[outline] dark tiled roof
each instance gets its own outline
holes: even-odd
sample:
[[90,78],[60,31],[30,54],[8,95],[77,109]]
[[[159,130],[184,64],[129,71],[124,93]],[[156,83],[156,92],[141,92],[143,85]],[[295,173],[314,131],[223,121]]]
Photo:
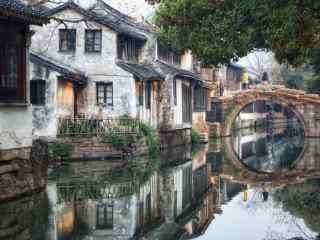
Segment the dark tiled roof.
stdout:
[[40,10],[26,5],[19,0],[0,0],[0,18],[12,19],[27,22],[32,24],[41,25],[47,22],[48,20]]
[[158,72],[156,70],[152,65],[148,64],[140,64],[134,63],[120,62],[120,61],[116,64],[120,67],[126,71],[127,71],[131,73],[139,79],[142,80],[164,80],[164,77]]
[[144,23],[138,23],[131,17],[125,14],[124,14],[117,10],[113,8],[102,0],[98,0],[98,2],[92,10],[103,15],[107,15],[104,17],[112,18],[116,21],[119,21],[123,23],[128,25],[129,28],[130,26],[136,29],[138,29],[146,33],[149,33],[153,31],[152,27],[151,26]]
[[165,74],[171,74],[175,77],[187,78],[203,82],[203,81],[199,75],[194,73],[190,71],[184,70],[174,66],[168,64],[158,60],[157,63],[159,64],[161,71]]
[[245,67],[239,65],[234,63],[230,63],[229,65],[228,63],[228,67],[236,68],[237,69],[241,70],[245,70]]
[[80,85],[82,85],[87,83],[87,78],[84,73],[81,72],[70,68],[62,64],[47,58],[34,53],[30,53],[30,61],[38,65],[46,67],[61,74],[61,77],[68,79],[75,82]]
[[138,25],[133,27],[134,23],[130,24],[128,22],[128,18],[124,18],[122,14],[117,16],[117,11],[111,12],[109,9],[109,13],[102,14],[94,9],[87,10],[74,3],[73,1],[68,1],[68,2],[46,12],[46,16],[51,16],[59,12],[69,8],[77,12],[92,21],[94,21],[102,25],[106,26],[119,33],[123,34],[142,40],[147,40],[146,34],[140,29]]

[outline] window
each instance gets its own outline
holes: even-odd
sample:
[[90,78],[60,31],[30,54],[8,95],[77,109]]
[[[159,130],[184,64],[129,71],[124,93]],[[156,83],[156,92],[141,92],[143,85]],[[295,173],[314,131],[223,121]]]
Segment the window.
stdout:
[[97,215],[96,228],[99,229],[113,229],[113,204],[101,204],[97,206]]
[[102,31],[100,30],[86,30],[85,37],[85,51],[88,52],[101,52],[102,44]]
[[146,198],[146,223],[152,222],[151,221],[152,217],[152,213],[151,198],[151,194],[149,193]]
[[5,22],[0,22],[0,101],[9,102],[26,102],[26,51],[25,28],[20,26],[21,25]]
[[31,102],[33,105],[44,105],[45,103],[45,98],[46,84],[45,80],[31,80],[30,88],[30,92]]
[[143,226],[145,221],[144,220],[144,204],[143,202],[139,202],[138,205],[138,226],[141,227]]
[[112,107],[113,105],[113,84],[111,83],[97,83],[97,104],[100,105],[106,105]]
[[76,49],[76,30],[74,29],[60,29],[60,42],[59,47],[60,51],[64,52],[71,51],[75,51]]
[[151,81],[147,81],[146,86],[146,108],[149,109],[151,108],[151,95],[152,87],[152,83]]
[[177,105],[177,81],[175,77],[173,80],[173,92],[174,104]]
[[143,100],[144,92],[144,87],[142,82],[136,82],[136,88],[137,98],[137,102],[138,106],[143,106],[143,104],[144,98]]
[[196,87],[194,91],[194,110],[197,111],[206,111],[208,104],[208,93],[207,89],[206,89],[202,87]]
[[159,43],[158,46],[158,58],[162,61],[166,62],[166,63],[178,66],[182,65],[181,64],[181,54],[178,53],[178,52],[171,50],[167,47],[166,47]]
[[123,60],[128,61],[138,62],[140,53],[143,43],[144,42],[125,36],[119,36],[118,41],[118,58]]

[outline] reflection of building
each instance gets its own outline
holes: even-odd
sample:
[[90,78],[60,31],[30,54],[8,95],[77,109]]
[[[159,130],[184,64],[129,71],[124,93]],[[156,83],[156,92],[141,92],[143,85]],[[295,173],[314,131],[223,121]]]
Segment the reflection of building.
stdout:
[[266,118],[266,102],[264,101],[257,101],[253,103],[252,103],[247,106],[241,111],[236,119],[236,128],[242,128],[255,127],[260,125],[264,125]]
[[[156,173],[144,184],[140,187],[131,195],[126,196],[126,194],[131,192],[131,184],[127,182],[127,187],[123,184],[114,184],[103,186],[93,184],[86,188],[72,187],[72,185],[63,185],[59,184],[49,187],[49,194],[53,208],[53,214],[50,218],[55,221],[50,230],[50,240],[60,240],[65,239],[71,236],[76,236],[80,239],[88,239],[92,240],[97,239],[129,239],[142,233],[148,232],[151,225],[161,219],[159,203],[158,177]],[[65,191],[72,195],[66,199],[60,199],[65,196]],[[52,197],[56,194],[57,198]]]
[[238,194],[242,191],[244,190],[244,185],[238,183],[234,183],[230,181],[223,178],[224,177],[219,177],[219,206],[227,203],[230,201]]
[[46,197],[45,192],[40,193],[31,196],[27,196],[14,200],[0,204],[0,211],[1,215],[0,220],[0,239],[5,240],[13,239],[26,240],[41,240],[45,239],[45,235],[47,226],[47,222],[48,214]]
[[297,122],[297,118],[292,110],[287,107],[285,107],[280,104],[276,102],[270,101],[264,101],[260,100],[252,103],[243,108],[237,117],[235,121],[235,129],[250,128],[264,126],[268,126],[271,124],[275,126],[282,126],[293,122]]
[[[286,127],[287,128],[267,128],[262,132],[258,133],[252,130],[250,131],[246,131],[246,135],[243,135],[243,131],[240,130],[235,133],[233,137],[233,146],[234,150],[241,161],[248,166],[256,170],[269,172],[270,171],[278,170],[289,165],[296,160],[302,149],[303,143],[303,136],[300,131]],[[251,131],[251,135],[247,134]]]
[[171,238],[157,238],[160,239],[177,239],[194,238],[204,233],[214,217],[215,203],[216,202],[215,197],[217,196],[212,188],[211,181],[211,165],[206,160],[206,149],[201,149],[195,156],[192,161],[190,160],[174,167],[167,168],[163,169],[160,176],[161,182],[161,206],[163,214],[167,224],[164,226],[162,231],[169,231],[169,228],[174,228],[175,230]]

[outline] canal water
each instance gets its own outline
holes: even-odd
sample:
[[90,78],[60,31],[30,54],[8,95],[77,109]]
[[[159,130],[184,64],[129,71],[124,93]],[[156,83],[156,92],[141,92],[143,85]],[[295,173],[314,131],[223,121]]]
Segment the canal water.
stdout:
[[[142,158],[120,161],[89,162],[69,163],[62,166],[50,168],[48,184],[46,191],[5,203],[0,204],[0,239],[35,240],[92,240],[115,239],[152,239],[167,240],[174,239],[275,240],[318,240],[320,235],[320,139],[306,139],[301,124],[297,118],[284,119],[279,113],[276,119],[265,114],[263,124],[255,122],[252,127],[244,128],[235,127],[233,137],[211,140],[209,144],[196,147],[186,146],[169,150],[156,157],[149,159]],[[248,116],[241,116],[235,121],[244,121]],[[246,121],[238,124],[251,124]]]

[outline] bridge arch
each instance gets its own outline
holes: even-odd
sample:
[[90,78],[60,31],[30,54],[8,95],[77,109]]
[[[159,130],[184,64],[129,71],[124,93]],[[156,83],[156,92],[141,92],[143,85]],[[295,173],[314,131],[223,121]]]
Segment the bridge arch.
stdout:
[[239,160],[232,147],[232,142],[231,138],[222,138],[222,146],[224,146],[224,153],[225,157],[230,163],[228,165],[228,169],[223,175],[232,177],[232,180],[239,183],[246,182],[254,183],[275,182],[289,181],[296,181],[300,179],[308,178],[312,178],[315,176],[320,176],[320,163],[319,165],[320,157],[319,153],[320,145],[320,141],[315,141],[315,139],[309,138],[305,139],[304,147],[298,158],[292,163],[290,168],[268,173],[264,172],[255,171],[249,168]]
[[307,130],[307,126],[304,118],[301,112],[300,112],[290,103],[286,102],[282,102],[278,100],[276,100],[271,96],[257,96],[256,98],[252,98],[252,96],[251,96],[237,104],[227,115],[228,119],[225,119],[224,125],[225,125],[223,129],[225,130],[224,136],[231,136],[232,134],[233,125],[236,120],[237,117],[243,109],[249,105],[249,104],[254,103],[258,101],[271,101],[280,104],[280,105],[289,109],[293,112],[298,119],[305,133]]
[[303,128],[306,137],[320,137],[320,96],[313,94],[307,94],[303,91],[295,90],[277,86],[264,86],[262,87],[236,92],[229,96],[220,97],[219,100],[222,106],[223,112],[223,120],[220,124],[220,135],[223,137],[232,136],[232,127],[236,118],[243,108],[249,104],[258,101],[271,101],[276,102],[292,110],[299,120]]

